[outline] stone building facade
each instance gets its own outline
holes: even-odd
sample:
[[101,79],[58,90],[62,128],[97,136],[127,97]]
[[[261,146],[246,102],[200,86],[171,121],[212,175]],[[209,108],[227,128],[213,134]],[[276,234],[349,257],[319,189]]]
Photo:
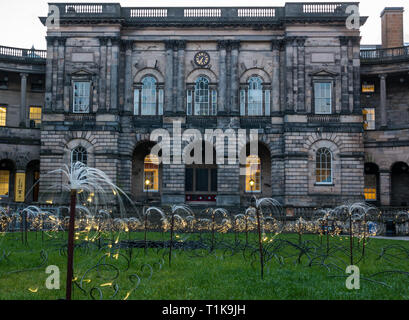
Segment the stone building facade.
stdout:
[[[364,131],[361,99],[367,98],[361,92],[360,32],[346,26],[348,3],[326,4],[287,3],[284,7],[264,8],[125,8],[117,4],[57,4],[51,9],[60,13],[59,27],[45,23],[50,19],[42,18],[43,23],[48,25],[46,61],[43,58],[44,95],[41,130],[35,129],[36,155],[41,167],[40,195],[46,200],[49,186],[60,183],[63,177],[46,173],[77,160],[104,171],[137,202],[182,203],[227,206],[246,205],[253,194],[279,199],[286,207],[334,206],[349,201],[363,201],[366,179],[365,170],[369,155],[379,150],[377,145],[371,151],[371,134],[388,135],[385,131]],[[204,134],[206,129],[256,130],[258,134],[258,155],[253,155],[247,141],[238,146],[238,152],[245,152],[246,162],[202,164],[160,163],[150,154],[157,143],[150,134],[156,129],[165,128],[175,136],[175,123],[180,124],[181,133],[188,133],[195,129]],[[185,145],[172,153],[172,159],[182,157]],[[2,154],[2,159],[16,160],[19,155]],[[3,144],[5,149],[18,144]],[[220,152],[220,146],[215,144],[215,153]],[[26,101],[21,98],[21,105],[30,105]],[[230,149],[225,145],[224,158]],[[376,93],[370,97],[375,102]]]

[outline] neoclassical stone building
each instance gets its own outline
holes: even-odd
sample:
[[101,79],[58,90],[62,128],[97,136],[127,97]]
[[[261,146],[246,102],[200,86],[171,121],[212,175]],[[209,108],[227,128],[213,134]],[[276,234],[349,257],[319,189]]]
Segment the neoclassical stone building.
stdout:
[[[40,199],[47,199],[48,186],[61,181],[61,175],[44,176],[48,172],[77,160],[103,170],[137,202],[149,201],[228,206],[246,205],[253,194],[276,198],[288,207],[334,206],[347,201],[374,200],[384,205],[393,204],[385,200],[389,196],[384,170],[376,177],[375,200],[372,192],[373,178],[366,178],[370,164],[380,151],[376,135],[388,135],[388,131],[364,131],[364,121],[370,120],[360,101],[365,98],[362,84],[368,85],[366,78],[361,81],[360,31],[347,26],[347,9],[352,3],[288,3],[285,7],[253,8],[125,8],[117,4],[51,4],[51,13],[60,12],[59,26],[50,23],[50,18],[40,18],[48,26],[46,61],[39,53],[0,51],[2,59],[32,66],[34,60],[42,69],[43,95],[41,129],[22,129],[22,122],[15,130],[29,133],[34,146],[27,142],[5,143],[1,145],[1,160],[7,163],[0,180],[8,178],[10,191],[1,201],[14,201],[14,173],[28,171],[27,167],[33,156],[41,166]],[[150,152],[157,143],[150,135],[155,129],[166,128],[172,135],[175,122],[180,123],[182,135],[192,128],[204,133],[206,129],[258,130],[258,153],[253,155],[247,143],[239,145],[238,152],[245,152],[246,163],[162,163]],[[20,81],[20,119],[35,118],[26,109],[37,103],[27,100],[26,80],[22,74]],[[7,110],[7,122],[1,136],[13,136],[9,128],[11,107],[6,94],[0,91],[0,102]],[[16,84],[20,71],[17,65],[10,70],[0,65],[1,72],[13,73]],[[171,154],[172,158],[183,155],[182,149]],[[21,164],[17,162],[21,154],[27,156]],[[399,156],[391,156],[392,161],[400,161]],[[220,146],[214,145],[215,153],[220,152]],[[8,148],[14,150],[15,154],[7,153]],[[376,94],[372,94],[369,99],[376,100]],[[361,17],[360,24],[365,23],[366,18]]]

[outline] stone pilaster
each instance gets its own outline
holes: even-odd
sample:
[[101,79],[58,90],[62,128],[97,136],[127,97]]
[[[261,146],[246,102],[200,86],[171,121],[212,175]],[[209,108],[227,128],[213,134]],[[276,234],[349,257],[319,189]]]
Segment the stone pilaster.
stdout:
[[350,112],[349,102],[348,85],[348,72],[347,68],[349,59],[348,58],[349,42],[349,38],[347,37],[340,37],[340,41],[341,63],[341,113],[346,114]]
[[48,37],[46,38],[47,42],[47,50],[46,69],[46,73],[45,80],[46,78],[45,87],[45,100],[44,113],[47,113],[52,111],[52,95],[53,87],[52,82],[53,62],[54,44],[55,38],[53,37]]
[[227,114],[226,97],[227,79],[226,72],[226,66],[227,44],[229,44],[225,41],[219,41],[218,43],[219,59],[219,69],[218,100],[218,114],[221,115],[225,115]]
[[285,62],[286,68],[286,104],[285,108],[287,112],[294,112],[295,95],[294,94],[294,66],[295,38],[291,37],[286,39],[286,54],[285,52],[286,58]]
[[271,109],[272,113],[275,113],[280,112],[280,52],[282,44],[280,40],[274,40],[272,43],[272,55],[273,59],[272,64],[273,62],[272,69],[272,105]]
[[386,79],[387,75],[385,74],[381,74],[380,76],[379,74],[380,82],[380,109],[381,123],[381,127],[383,128],[387,127],[387,98]]
[[124,97],[125,95],[124,114],[127,115],[132,115],[133,113],[133,107],[132,103],[133,99],[132,100],[133,95],[132,84],[132,54],[133,42],[131,41],[126,41],[122,44],[124,44],[125,52],[125,77],[124,92],[125,90]]
[[230,77],[231,88],[230,99],[230,108],[231,106],[230,114],[234,116],[239,116],[239,103],[238,99],[239,89],[238,60],[239,56],[240,42],[238,41],[231,41],[231,51],[230,68],[231,72]]
[[65,48],[66,40],[68,40],[64,37],[60,37],[59,39],[58,37],[58,49],[57,72],[57,76],[56,99],[57,104],[56,108],[57,112],[63,112],[64,110],[64,85],[65,63]]
[[165,92],[164,111],[164,115],[167,116],[173,114],[173,85],[174,63],[174,41],[170,40],[165,41],[166,57],[166,62],[165,85]]
[[100,48],[100,68],[99,91],[99,100],[98,113],[102,113],[106,111],[106,106],[107,106],[106,102],[107,86],[107,45],[108,39],[105,37],[101,37],[99,38]]
[[111,38],[111,48],[112,52],[111,63],[111,102],[110,110],[113,112],[117,112],[118,108],[118,77],[119,55],[119,38]]
[[185,52],[186,42],[184,41],[179,41],[177,42],[178,54],[178,64],[177,87],[177,96],[176,113],[181,115],[185,114]]
[[306,112],[305,103],[305,51],[305,47],[306,37],[298,37],[296,41],[297,47],[297,112]]
[[361,87],[360,64],[360,45],[361,37],[351,37],[352,51],[352,58],[353,80],[353,114],[362,114],[361,107]]

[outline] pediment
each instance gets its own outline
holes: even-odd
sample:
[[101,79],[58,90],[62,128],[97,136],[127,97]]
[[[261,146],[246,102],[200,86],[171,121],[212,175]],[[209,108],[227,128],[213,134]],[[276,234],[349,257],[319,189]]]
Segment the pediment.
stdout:
[[338,73],[336,73],[323,69],[317,72],[314,72],[310,74],[311,76],[326,77],[334,77],[338,75]]
[[91,76],[95,75],[95,73],[85,69],[81,69],[77,70],[71,73],[72,76]]

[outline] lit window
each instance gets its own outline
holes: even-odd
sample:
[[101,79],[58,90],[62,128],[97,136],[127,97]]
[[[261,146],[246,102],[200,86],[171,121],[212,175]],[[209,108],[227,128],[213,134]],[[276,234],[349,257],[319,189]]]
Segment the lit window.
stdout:
[[376,201],[377,199],[377,178],[376,174],[365,174],[364,183],[365,187],[364,188],[364,192],[365,200],[368,201]]
[[375,130],[375,109],[373,108],[364,108],[363,111],[364,129],[367,130]]
[[76,113],[89,113],[90,97],[90,82],[74,82],[73,97],[73,112]]
[[34,121],[35,125],[35,127],[39,128],[41,124],[42,108],[40,107],[30,107],[30,121]]
[[332,112],[332,83],[330,82],[315,82],[314,85],[315,108],[315,113],[318,114],[331,114]]
[[316,180],[317,184],[331,184],[332,182],[332,155],[328,148],[322,148],[317,151],[316,156]]
[[71,164],[75,164],[76,162],[80,162],[86,165],[87,165],[87,152],[85,148],[81,146],[79,146],[72,150],[71,157]]
[[144,164],[144,191],[147,192],[155,192],[159,191],[159,160],[157,156],[153,155],[149,155],[145,157]]
[[246,192],[257,192],[255,193],[261,192],[261,164],[259,156],[251,155],[246,159]]
[[0,126],[6,126],[7,110],[7,108],[5,107],[0,107]]
[[362,93],[374,93],[375,91],[375,85],[373,84],[368,84],[366,83],[362,85]]
[[248,100],[248,116],[259,116],[263,115],[263,99],[262,80],[258,77],[253,77],[249,79]]
[[9,187],[10,171],[6,170],[0,170],[0,196],[8,196],[9,194]]

